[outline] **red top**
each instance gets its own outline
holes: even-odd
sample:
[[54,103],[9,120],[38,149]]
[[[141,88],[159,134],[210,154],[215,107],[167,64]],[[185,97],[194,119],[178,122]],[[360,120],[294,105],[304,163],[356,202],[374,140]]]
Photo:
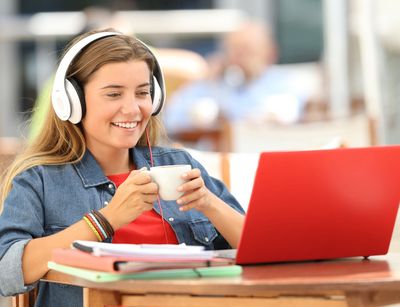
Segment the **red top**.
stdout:
[[[179,244],[178,240],[174,231],[168,222],[163,221],[162,217],[153,209],[145,212],[130,223],[115,231],[112,242],[115,243],[148,244]],[[125,173],[123,174],[111,175],[107,177],[116,184],[117,187],[124,182],[129,175],[129,173]]]

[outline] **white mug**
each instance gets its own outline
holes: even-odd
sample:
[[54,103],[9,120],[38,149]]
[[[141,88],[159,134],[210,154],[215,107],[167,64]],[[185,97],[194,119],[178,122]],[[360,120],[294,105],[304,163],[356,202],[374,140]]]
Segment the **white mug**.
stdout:
[[176,200],[182,196],[183,192],[177,191],[177,188],[188,180],[182,179],[182,174],[191,170],[191,165],[187,164],[182,165],[166,165],[162,166],[150,167],[149,173],[153,181],[158,185],[159,189],[159,194],[162,199],[167,201],[172,200]]

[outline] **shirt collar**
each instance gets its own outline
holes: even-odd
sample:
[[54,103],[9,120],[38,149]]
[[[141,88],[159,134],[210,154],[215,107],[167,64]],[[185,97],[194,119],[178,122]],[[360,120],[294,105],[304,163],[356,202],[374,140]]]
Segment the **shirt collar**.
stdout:
[[[99,164],[89,150],[86,150],[85,154],[81,160],[73,165],[82,181],[85,188],[87,188],[109,183],[110,181],[105,175]],[[149,155],[147,151],[147,147],[134,147],[129,150],[132,161],[133,161],[138,169],[145,167],[148,168],[150,167]]]

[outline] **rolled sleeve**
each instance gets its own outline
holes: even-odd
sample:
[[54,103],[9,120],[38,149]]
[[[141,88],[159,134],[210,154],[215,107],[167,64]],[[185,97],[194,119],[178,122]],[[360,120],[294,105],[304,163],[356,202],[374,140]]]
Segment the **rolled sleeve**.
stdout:
[[34,288],[35,284],[25,286],[22,269],[22,257],[25,246],[30,240],[22,240],[13,244],[7,251],[4,255],[0,262],[0,295],[5,296],[9,296],[29,291]]
[[25,246],[31,239],[43,236],[44,230],[43,226],[42,187],[42,182],[36,171],[29,170],[16,177],[13,181],[13,186],[3,205],[3,210],[0,216],[0,294],[4,296],[14,295],[23,292],[29,291],[33,286],[25,286],[22,268],[22,258]]

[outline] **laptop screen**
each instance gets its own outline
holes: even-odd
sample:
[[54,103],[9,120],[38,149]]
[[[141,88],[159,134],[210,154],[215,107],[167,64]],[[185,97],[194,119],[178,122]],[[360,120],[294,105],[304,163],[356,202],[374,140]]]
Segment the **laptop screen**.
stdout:
[[265,152],[261,154],[244,227],[240,242],[236,262],[241,264],[328,259],[345,257],[387,254],[396,217],[400,196],[400,146],[387,146],[385,147],[352,148],[325,150],[280,152]]

